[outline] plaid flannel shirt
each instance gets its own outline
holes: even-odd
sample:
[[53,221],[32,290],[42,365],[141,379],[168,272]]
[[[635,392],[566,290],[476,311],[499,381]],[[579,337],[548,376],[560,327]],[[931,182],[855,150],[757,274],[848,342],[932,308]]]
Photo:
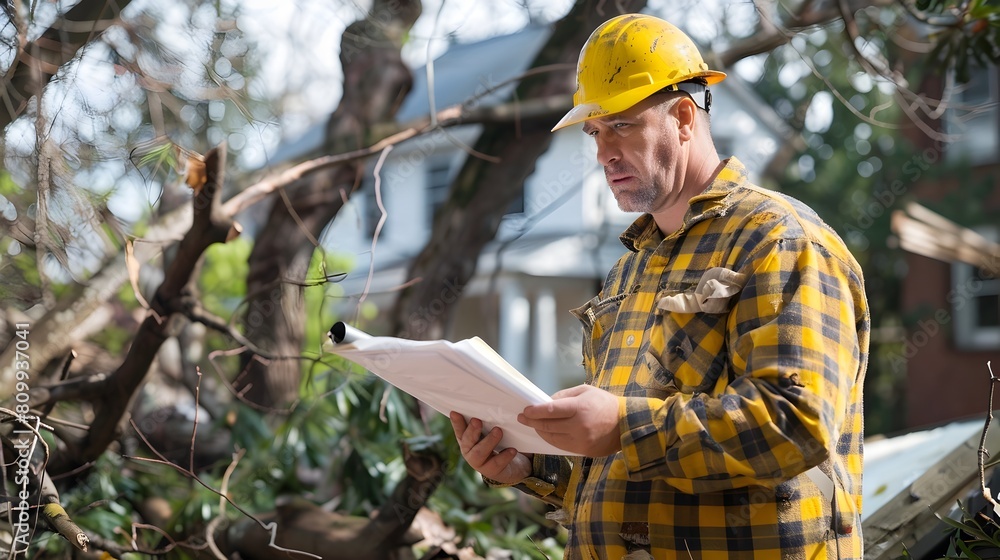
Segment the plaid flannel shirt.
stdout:
[[574,312],[584,324],[583,362],[588,382],[619,396],[622,451],[607,457],[573,459],[535,456],[533,476],[516,486],[564,508],[559,513],[570,532],[566,559],[682,559],[861,558],[862,389],[867,360],[870,321],[860,267],[839,238],[812,210],[792,198],[750,185],[743,165],[732,157],[708,189],[692,199],[680,230],[664,238],[649,214],[640,218],[620,237],[629,250],[611,271],[601,293]]

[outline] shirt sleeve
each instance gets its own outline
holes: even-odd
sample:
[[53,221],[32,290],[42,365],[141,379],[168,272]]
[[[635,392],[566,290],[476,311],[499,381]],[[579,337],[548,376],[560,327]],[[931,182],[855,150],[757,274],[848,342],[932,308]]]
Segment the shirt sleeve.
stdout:
[[662,479],[683,492],[700,493],[754,485],[774,486],[826,460],[845,418],[861,358],[857,327],[859,308],[864,313],[861,280],[846,264],[810,240],[778,240],[756,251],[742,268],[749,276],[726,321],[729,383],[712,395],[676,393],[665,399],[620,396],[620,421],[622,453],[630,480]]
[[534,454],[532,458],[532,474],[520,482],[513,484],[506,484],[483,477],[484,483],[488,486],[495,488],[512,487],[552,505],[558,508],[562,507],[568,483],[572,470],[572,463],[568,457],[551,455]]

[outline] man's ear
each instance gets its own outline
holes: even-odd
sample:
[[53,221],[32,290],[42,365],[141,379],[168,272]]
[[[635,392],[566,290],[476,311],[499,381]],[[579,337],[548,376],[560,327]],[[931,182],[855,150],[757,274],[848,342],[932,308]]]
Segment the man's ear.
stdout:
[[680,140],[691,140],[694,136],[694,130],[697,125],[697,117],[698,107],[690,97],[685,95],[681,97],[674,106],[674,110],[677,121],[678,131]]

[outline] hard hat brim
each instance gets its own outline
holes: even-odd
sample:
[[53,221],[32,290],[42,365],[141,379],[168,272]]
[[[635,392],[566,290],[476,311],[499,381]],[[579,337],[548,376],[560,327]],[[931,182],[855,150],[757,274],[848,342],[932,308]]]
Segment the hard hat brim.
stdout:
[[[673,84],[669,83],[656,83],[630,90],[610,98],[597,102],[583,103],[574,107],[564,115],[556,125],[552,128],[550,132],[592,119],[612,115],[626,110],[658,91]],[[726,74],[719,71],[708,71],[686,79],[703,78],[709,86],[720,82],[726,78]]]

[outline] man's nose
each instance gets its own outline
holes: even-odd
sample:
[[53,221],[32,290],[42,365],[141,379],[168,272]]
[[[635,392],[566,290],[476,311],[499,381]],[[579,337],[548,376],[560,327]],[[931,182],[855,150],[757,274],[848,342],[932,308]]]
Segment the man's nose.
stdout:
[[621,160],[621,152],[615,143],[610,141],[598,138],[597,143],[597,160],[600,165],[607,166]]

